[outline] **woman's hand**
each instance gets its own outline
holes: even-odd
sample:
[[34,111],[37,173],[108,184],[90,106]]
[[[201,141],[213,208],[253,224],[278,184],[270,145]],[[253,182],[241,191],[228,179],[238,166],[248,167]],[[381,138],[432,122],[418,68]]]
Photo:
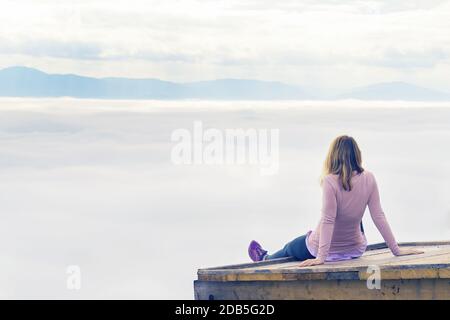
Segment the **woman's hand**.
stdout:
[[319,265],[323,264],[324,262],[316,258],[317,259],[309,259],[304,261],[300,263],[299,267],[306,267],[310,266]]
[[412,255],[421,254],[425,252],[420,250],[404,248],[400,248],[400,252],[396,255],[399,256]]

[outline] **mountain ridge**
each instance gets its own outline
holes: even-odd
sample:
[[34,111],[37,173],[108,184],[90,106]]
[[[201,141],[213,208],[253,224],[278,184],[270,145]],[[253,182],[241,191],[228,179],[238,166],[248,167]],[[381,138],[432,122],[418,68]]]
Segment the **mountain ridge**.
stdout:
[[335,100],[348,99],[371,100],[439,101],[450,101],[450,94],[404,82],[397,81],[377,83],[352,89],[344,93],[332,96],[314,93],[300,86],[292,85],[277,81],[268,81],[249,79],[226,78],[179,83],[152,78],[140,78],[106,77],[100,78],[84,76],[71,73],[63,74],[52,74],[33,68],[22,66],[13,66],[0,70],[0,96],[29,97],[61,97],[66,96],[78,98],[119,99],[207,99],[230,100]]

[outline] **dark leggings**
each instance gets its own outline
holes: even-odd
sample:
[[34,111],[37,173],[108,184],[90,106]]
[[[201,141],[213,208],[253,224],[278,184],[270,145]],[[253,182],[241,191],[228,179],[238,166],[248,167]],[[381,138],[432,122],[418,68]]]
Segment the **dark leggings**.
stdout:
[[302,235],[289,242],[280,250],[274,253],[275,254],[268,255],[267,260],[280,258],[287,257],[294,257],[297,261],[302,261],[315,258],[311,254],[307,248],[306,243],[306,235]]
[[[311,254],[307,248],[306,243],[306,235],[302,235],[287,243],[282,249],[278,251],[273,254],[267,256],[267,260],[280,258],[287,257],[293,257],[299,261],[303,261],[309,259],[314,259],[315,257]],[[361,221],[360,226],[361,231],[364,235],[364,227]]]

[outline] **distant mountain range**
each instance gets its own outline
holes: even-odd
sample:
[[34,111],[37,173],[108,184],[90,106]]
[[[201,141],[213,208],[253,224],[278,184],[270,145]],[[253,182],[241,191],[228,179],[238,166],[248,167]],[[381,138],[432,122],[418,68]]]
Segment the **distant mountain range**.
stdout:
[[69,74],[50,74],[31,68],[18,66],[0,70],[0,96],[27,97],[64,97],[111,99],[207,99],[230,100],[271,100],[282,99],[315,100],[322,99],[326,100],[339,99],[428,101],[450,101],[450,94],[416,86],[411,84],[400,82],[381,83],[355,89],[337,96],[327,96],[311,92],[303,88],[282,83],[256,80],[226,79],[185,83],[179,83],[164,81],[157,79],[103,78],[95,78]]

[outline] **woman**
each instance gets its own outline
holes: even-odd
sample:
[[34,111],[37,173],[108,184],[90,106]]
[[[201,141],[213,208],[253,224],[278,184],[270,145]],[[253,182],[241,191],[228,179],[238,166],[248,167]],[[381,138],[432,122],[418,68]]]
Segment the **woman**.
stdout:
[[359,257],[365,252],[367,243],[361,221],[365,210],[368,205],[373,221],[393,254],[397,256],[423,253],[416,250],[399,248],[381,207],[379,193],[374,175],[362,167],[361,152],[355,140],[348,136],[339,136],[332,143],[325,161],[321,180],[322,192],[322,216],[316,229],[287,243],[281,250],[269,255],[257,241],[251,241],[248,250],[250,257],[254,262],[292,256],[297,260],[302,261],[300,267],[324,264],[325,261],[335,261],[351,259]]

